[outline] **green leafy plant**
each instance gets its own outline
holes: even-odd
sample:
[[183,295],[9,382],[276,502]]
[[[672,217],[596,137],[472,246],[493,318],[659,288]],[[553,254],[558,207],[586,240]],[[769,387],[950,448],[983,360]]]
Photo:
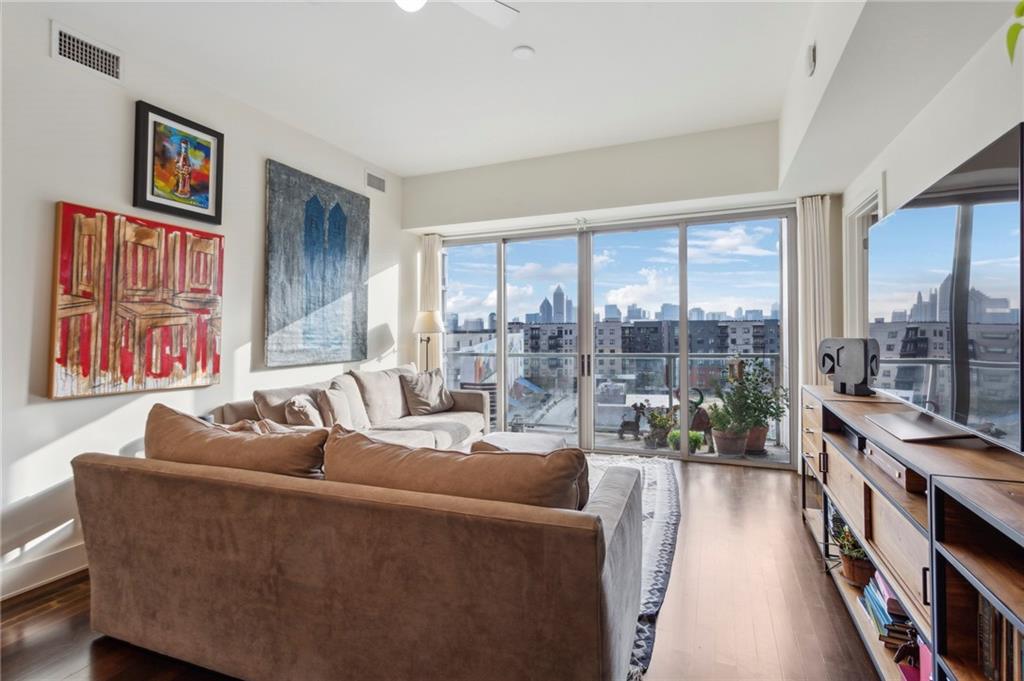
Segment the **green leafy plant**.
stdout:
[[675,429],[670,431],[667,437],[670,446],[675,450],[679,450],[680,446],[681,437],[681,433],[679,429]]
[[699,431],[688,431],[688,442],[690,451],[697,451],[704,442],[704,434]]
[[[1020,21],[1016,21],[1007,29],[1006,44],[1011,64],[1014,60],[1016,47],[1021,32],[1024,26]],[[1024,18],[1024,0],[1022,0],[1015,6],[1014,15],[1017,20]]]
[[737,378],[730,380],[730,390],[738,394],[736,398],[738,402],[743,404],[753,426],[767,427],[771,423],[780,419],[785,415],[789,405],[789,391],[775,384],[774,376],[762,359],[745,360]]
[[738,433],[749,430],[749,425],[745,425],[744,422],[736,418],[731,410],[729,403],[724,400],[722,404],[713,404],[708,408],[708,413],[712,428],[715,430],[728,433]]
[[650,408],[647,413],[647,420],[652,430],[664,431],[668,431],[676,426],[674,412],[666,408]]
[[833,512],[831,520],[831,534],[841,554],[856,559],[867,559],[867,554],[841,516]]

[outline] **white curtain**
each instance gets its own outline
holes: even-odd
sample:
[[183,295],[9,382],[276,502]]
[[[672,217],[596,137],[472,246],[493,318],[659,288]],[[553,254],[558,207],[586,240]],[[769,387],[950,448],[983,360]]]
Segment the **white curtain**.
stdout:
[[833,199],[828,196],[819,195],[800,198],[797,203],[798,291],[798,318],[800,349],[800,384],[828,384],[828,379],[817,369],[817,348],[820,341],[832,335],[833,331],[832,289],[842,272],[832,272],[832,251],[830,242]]
[[[435,310],[443,314],[441,307],[441,255],[442,243],[440,235],[427,235],[422,238],[422,252],[419,312]],[[441,363],[443,339],[442,334],[432,334],[430,344],[419,343],[420,367],[429,366],[433,368],[440,367]],[[429,358],[427,353],[429,347]]]

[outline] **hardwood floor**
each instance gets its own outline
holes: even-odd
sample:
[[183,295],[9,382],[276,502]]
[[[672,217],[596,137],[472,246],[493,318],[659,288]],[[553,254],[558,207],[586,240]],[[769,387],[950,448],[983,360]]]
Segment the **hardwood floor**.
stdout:
[[[876,675],[829,577],[820,572],[813,545],[800,520],[798,476],[786,471],[695,463],[682,465],[682,519],[671,581],[659,620],[653,660],[646,681],[736,681],[759,680],[814,681],[867,681]],[[162,681],[223,680],[227,677],[96,634],[90,629],[88,581],[71,579],[39,593],[5,604],[0,622],[2,633],[2,672],[4,681],[66,679],[100,681],[158,680]]]

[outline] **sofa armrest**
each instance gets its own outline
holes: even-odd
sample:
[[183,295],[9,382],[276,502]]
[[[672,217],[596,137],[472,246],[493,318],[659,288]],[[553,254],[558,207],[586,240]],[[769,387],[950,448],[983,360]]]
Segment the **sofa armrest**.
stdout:
[[489,395],[486,391],[468,390],[451,390],[450,392],[454,400],[454,405],[452,409],[455,411],[467,411],[481,413],[484,417],[484,434],[488,434],[490,427],[490,402]]
[[640,473],[637,469],[625,467],[611,467],[605,474],[583,511],[600,516],[605,545],[605,556],[602,571],[602,626],[605,639],[605,665],[606,678],[623,679],[627,677],[641,603],[642,543],[642,506]]

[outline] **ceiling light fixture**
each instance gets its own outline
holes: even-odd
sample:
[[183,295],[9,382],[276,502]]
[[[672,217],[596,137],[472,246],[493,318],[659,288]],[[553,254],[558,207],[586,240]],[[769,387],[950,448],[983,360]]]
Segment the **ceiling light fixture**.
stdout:
[[403,10],[409,13],[415,13],[424,7],[427,1],[428,0],[395,0],[396,4]]
[[520,60],[530,60],[535,54],[535,50],[531,46],[525,45],[516,46],[512,51],[512,56]]

